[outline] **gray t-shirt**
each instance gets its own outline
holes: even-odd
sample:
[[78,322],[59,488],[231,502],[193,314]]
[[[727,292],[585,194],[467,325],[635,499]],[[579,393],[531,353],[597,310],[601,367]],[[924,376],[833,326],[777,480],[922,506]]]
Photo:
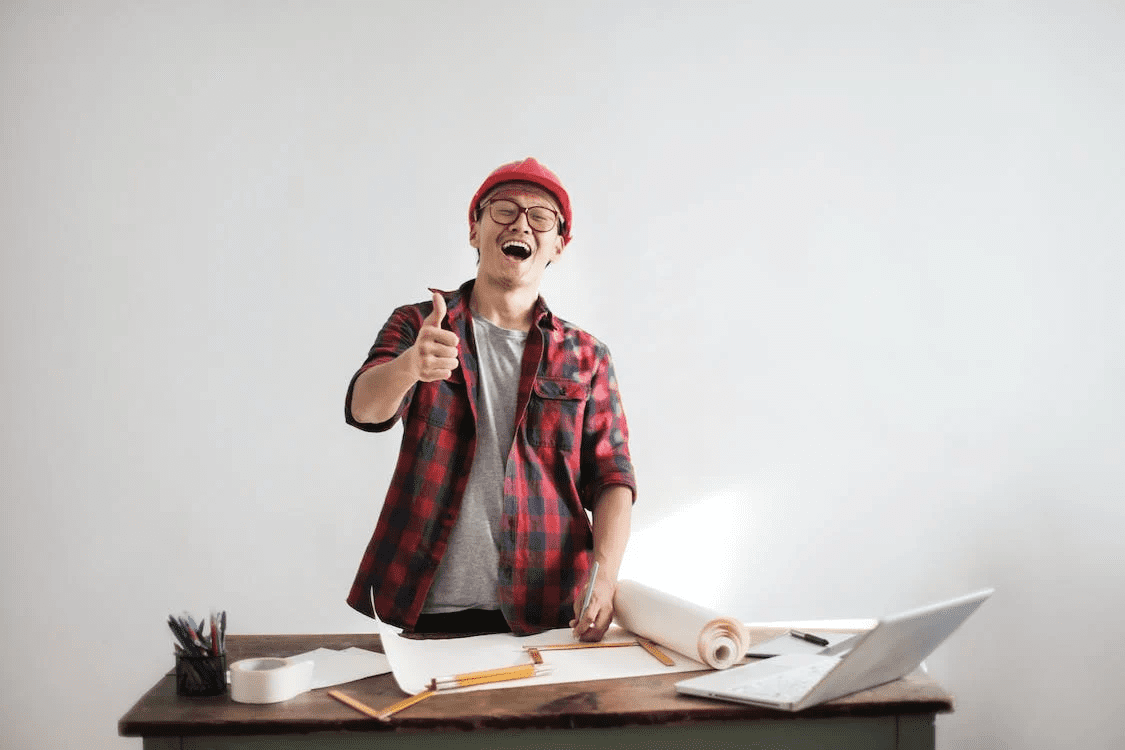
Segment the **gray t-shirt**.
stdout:
[[428,614],[451,612],[469,608],[499,609],[497,593],[498,575],[498,540],[506,462],[514,438],[515,416],[522,357],[527,336],[527,332],[504,329],[474,314],[473,325],[479,368],[477,413],[478,417],[476,451],[460,512],[422,611]]

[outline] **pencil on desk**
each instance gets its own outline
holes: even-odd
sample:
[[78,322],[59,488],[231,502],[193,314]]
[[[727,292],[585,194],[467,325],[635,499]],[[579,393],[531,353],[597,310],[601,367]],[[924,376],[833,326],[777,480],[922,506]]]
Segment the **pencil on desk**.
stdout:
[[381,710],[377,710],[341,692],[332,690],[326,692],[329,696],[370,717],[385,721],[395,714],[433,695],[439,690],[472,686],[529,677],[549,672],[551,668],[532,664],[515,666],[438,678],[431,681],[431,686]]
[[508,667],[435,678],[431,681],[430,689],[435,690],[450,689],[532,677],[549,672],[551,667],[530,663],[512,667]]

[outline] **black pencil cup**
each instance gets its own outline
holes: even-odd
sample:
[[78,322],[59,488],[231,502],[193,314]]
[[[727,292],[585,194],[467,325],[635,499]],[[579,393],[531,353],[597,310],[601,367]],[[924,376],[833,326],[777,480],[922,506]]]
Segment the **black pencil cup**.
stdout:
[[212,696],[225,694],[227,688],[226,674],[227,673],[226,654],[219,655],[195,656],[183,654],[176,654],[176,686],[177,694],[183,696]]

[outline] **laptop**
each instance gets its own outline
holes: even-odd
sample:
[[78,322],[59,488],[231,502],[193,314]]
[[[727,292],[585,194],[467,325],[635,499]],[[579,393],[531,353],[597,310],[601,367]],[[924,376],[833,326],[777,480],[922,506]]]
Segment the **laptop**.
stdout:
[[851,649],[841,653],[832,653],[832,646],[817,653],[797,653],[787,654],[677,682],[676,691],[685,694],[795,711],[901,678],[915,669],[993,593],[992,588],[881,619],[873,628],[849,643]]

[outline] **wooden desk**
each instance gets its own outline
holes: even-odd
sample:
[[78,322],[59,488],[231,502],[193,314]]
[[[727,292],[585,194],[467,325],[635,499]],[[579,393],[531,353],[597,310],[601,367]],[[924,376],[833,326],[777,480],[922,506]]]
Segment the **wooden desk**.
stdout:
[[[227,750],[231,748],[321,748],[332,750],[367,748],[487,748],[498,750],[521,748],[608,748],[656,750],[719,748],[934,748],[934,714],[952,711],[952,698],[930,678],[912,677],[817,706],[797,714],[678,695],[673,683],[697,673],[680,673],[632,679],[517,687],[436,696],[409,708],[384,723],[365,716],[327,696],[321,688],[282,703],[263,705],[238,704],[227,695],[210,698],[185,698],[175,695],[174,674],[168,673],[119,720],[119,735],[143,738],[144,750]],[[371,634],[228,636],[228,661],[264,656],[290,656],[320,647],[343,648],[354,646],[382,652],[379,636]],[[336,687],[377,710],[404,698],[390,673]]]

